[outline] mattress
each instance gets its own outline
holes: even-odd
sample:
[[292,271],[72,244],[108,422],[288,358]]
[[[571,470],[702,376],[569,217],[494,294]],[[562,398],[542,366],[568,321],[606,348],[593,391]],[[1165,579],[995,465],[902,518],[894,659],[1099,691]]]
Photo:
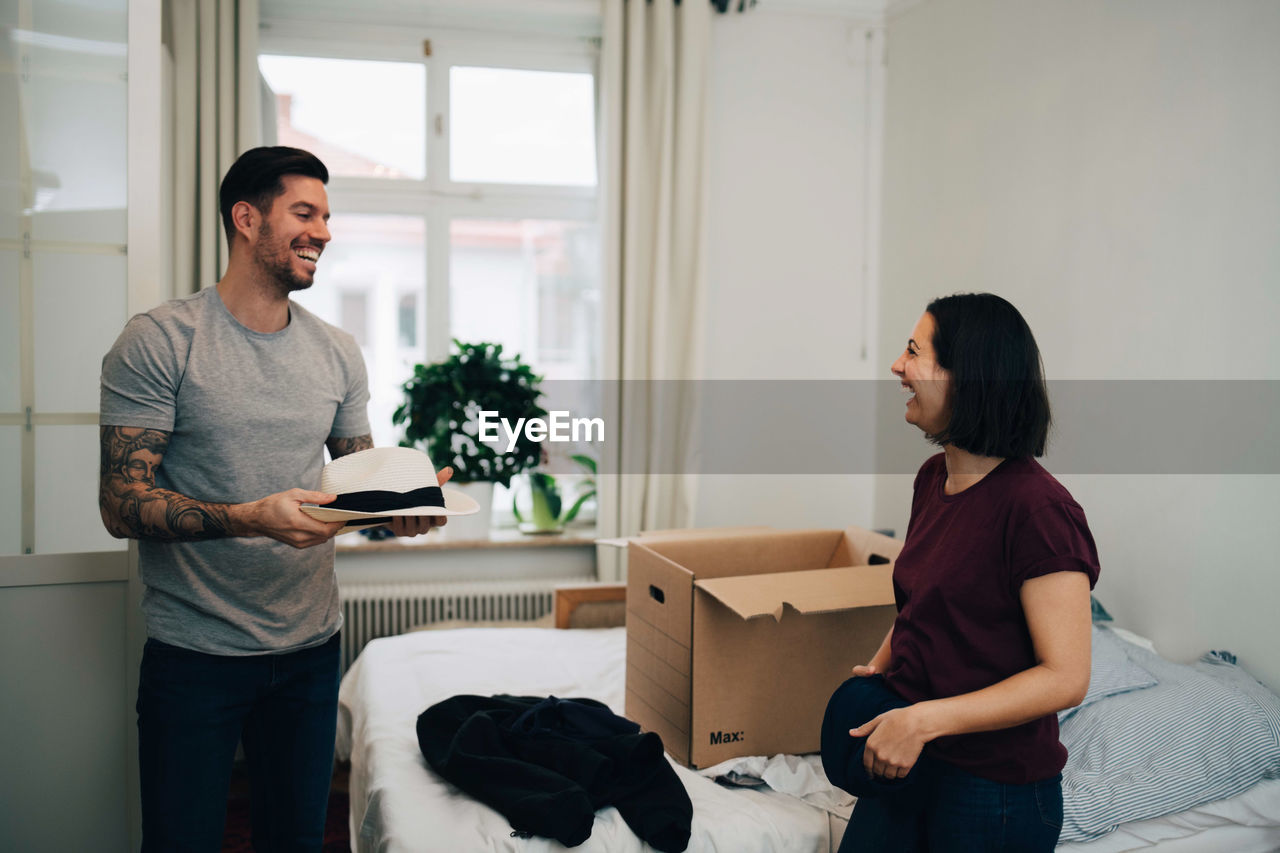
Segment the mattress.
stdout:
[[[522,628],[478,628],[420,632],[369,642],[342,681],[339,702],[338,756],[351,762],[349,786],[351,837],[355,850],[401,853],[564,850],[554,840],[513,838],[506,818],[439,779],[426,765],[416,742],[415,725],[418,715],[433,703],[458,694],[554,695],[563,698],[592,698],[624,713],[625,629],[569,630]],[[775,853],[830,853],[833,826],[826,813],[790,796],[767,789],[727,788],[675,764],[695,809],[689,850]],[[612,807],[598,811],[590,839],[574,850],[637,853],[645,849]]]

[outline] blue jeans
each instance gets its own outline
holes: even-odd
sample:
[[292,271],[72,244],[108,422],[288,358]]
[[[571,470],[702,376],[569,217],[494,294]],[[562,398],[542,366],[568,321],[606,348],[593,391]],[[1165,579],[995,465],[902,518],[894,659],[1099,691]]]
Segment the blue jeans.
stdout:
[[242,740],[250,771],[252,828],[254,850],[321,850],[335,744],[340,645],[337,634],[323,645],[290,653],[235,657],[204,654],[148,639],[144,649],[137,702],[144,851],[218,851],[222,847],[228,790],[237,742]]
[[937,760],[926,762],[914,786],[875,798],[858,799],[838,853],[1045,853],[1053,853],[1061,830],[1063,811],[1061,776],[1029,784],[1004,784],[987,780]]
[[923,753],[906,778],[892,782],[868,776],[862,763],[866,738],[851,738],[847,731],[880,714],[909,704],[887,686],[882,676],[848,678],[832,695],[822,724],[822,755],[824,768],[831,783],[859,797],[839,849],[840,853],[1053,853],[1064,817],[1060,777],[1028,784],[1003,784],[984,779]]

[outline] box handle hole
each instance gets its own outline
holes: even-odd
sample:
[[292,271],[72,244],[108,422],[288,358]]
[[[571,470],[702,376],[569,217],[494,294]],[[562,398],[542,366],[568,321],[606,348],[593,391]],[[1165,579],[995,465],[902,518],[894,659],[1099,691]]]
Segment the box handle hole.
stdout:
[[649,595],[655,600],[660,603],[665,603],[665,596],[662,590],[654,585],[649,585]]
[[871,554],[868,561],[868,565],[879,565],[888,564],[891,560],[881,555],[875,554]]

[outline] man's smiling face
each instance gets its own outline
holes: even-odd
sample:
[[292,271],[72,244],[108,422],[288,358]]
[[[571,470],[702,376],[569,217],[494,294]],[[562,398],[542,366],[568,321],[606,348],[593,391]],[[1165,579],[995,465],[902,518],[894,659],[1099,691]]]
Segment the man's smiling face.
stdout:
[[261,270],[276,283],[282,295],[308,288],[313,284],[318,259],[331,238],[327,227],[329,211],[325,186],[319,179],[297,175],[285,175],[281,180],[285,192],[275,198],[270,209],[263,217],[254,249],[255,260]]

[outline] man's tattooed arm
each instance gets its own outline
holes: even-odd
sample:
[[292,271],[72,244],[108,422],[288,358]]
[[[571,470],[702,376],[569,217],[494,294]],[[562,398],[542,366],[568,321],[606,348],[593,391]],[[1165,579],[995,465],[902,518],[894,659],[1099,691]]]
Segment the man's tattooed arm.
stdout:
[[104,525],[114,537],[182,541],[212,539],[244,534],[233,515],[231,505],[199,501],[156,486],[155,475],[163,459],[170,437],[168,433],[152,429],[104,426],[100,430],[101,459],[99,503]]
[[326,443],[332,459],[336,460],[343,456],[359,451],[373,448],[374,444],[371,435],[367,434],[361,436],[345,438],[330,437]]

